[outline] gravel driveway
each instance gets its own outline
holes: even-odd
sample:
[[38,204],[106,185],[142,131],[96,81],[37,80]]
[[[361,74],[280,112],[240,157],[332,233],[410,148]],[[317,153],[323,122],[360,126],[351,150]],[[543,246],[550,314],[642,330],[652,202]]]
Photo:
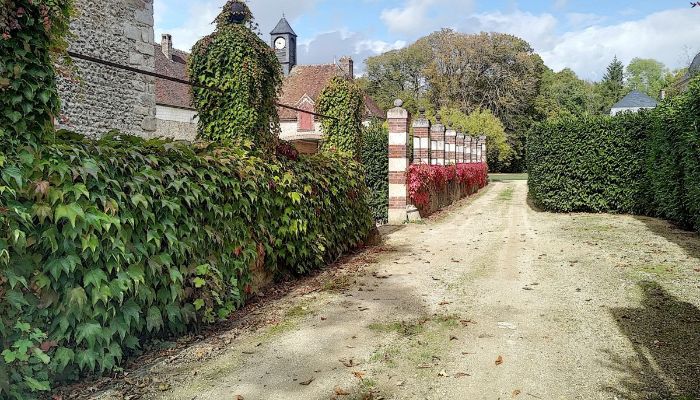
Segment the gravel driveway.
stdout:
[[[386,234],[384,245],[354,257],[348,265],[319,276],[317,289],[297,290],[267,303],[248,318],[257,320],[256,327],[234,329],[189,346],[130,375],[148,378],[145,399],[247,399],[676,399],[700,399],[700,238],[655,219],[616,215],[552,214],[536,211],[527,203],[527,184],[523,181],[494,182],[482,193],[421,224],[408,225]],[[115,389],[100,398],[121,397]]]

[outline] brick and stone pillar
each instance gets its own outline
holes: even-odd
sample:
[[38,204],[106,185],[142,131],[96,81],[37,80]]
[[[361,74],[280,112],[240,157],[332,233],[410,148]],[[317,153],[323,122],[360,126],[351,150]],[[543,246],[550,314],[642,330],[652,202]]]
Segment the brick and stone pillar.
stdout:
[[456,140],[456,163],[459,164],[464,163],[464,143],[465,137],[463,133],[457,133]]
[[445,134],[446,128],[441,122],[441,117],[438,115],[436,118],[436,124],[432,126],[430,130],[431,138],[431,148],[432,152],[431,157],[433,165],[445,165]]
[[425,116],[425,108],[420,108],[418,117],[413,122],[412,126],[413,128],[413,135],[414,139],[413,144],[413,164],[430,164],[431,159],[430,150],[430,135],[431,125],[429,120]]
[[408,111],[402,108],[403,100],[396,100],[394,104],[396,107],[388,111],[387,116],[389,128],[389,169],[388,167],[389,192],[388,223],[394,225],[402,224],[407,221],[407,207],[410,201],[408,192],[407,175],[409,163],[408,151],[409,129],[409,123],[410,117]]
[[445,165],[453,165],[457,164],[456,154],[457,138],[457,132],[450,126],[445,133]]
[[479,162],[483,162],[483,163],[487,162],[486,150],[486,143],[487,137],[485,136],[480,136],[478,139]]
[[472,141],[473,140],[472,136],[468,135],[465,138],[465,163],[472,163],[473,161],[473,157],[472,152],[473,148]]

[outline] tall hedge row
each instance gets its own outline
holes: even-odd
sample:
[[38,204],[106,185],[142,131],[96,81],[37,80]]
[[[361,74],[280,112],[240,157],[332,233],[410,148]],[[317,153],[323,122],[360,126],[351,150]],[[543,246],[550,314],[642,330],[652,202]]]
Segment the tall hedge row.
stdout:
[[369,198],[368,202],[376,222],[386,222],[388,219],[388,204],[389,190],[388,175],[389,153],[388,130],[381,121],[376,121],[364,129],[362,148],[362,162],[365,167],[366,173],[366,180],[369,191]]
[[[123,358],[149,338],[177,334],[195,326],[225,318],[242,304],[250,290],[254,269],[283,273],[301,273],[321,266],[362,242],[374,224],[364,198],[366,191],[362,166],[351,158],[327,153],[293,160],[282,158],[264,158],[230,147],[195,148],[185,145],[113,135],[97,142],[80,137],[63,138],[35,149],[30,146],[15,148],[2,141],[0,157],[0,336],[4,349],[1,372],[9,374],[5,390],[23,391],[46,390],[50,381],[72,379],[89,372],[106,372],[118,366]],[[29,398],[25,392],[14,398]]]
[[584,211],[629,213],[659,216],[693,229],[700,229],[700,78],[692,82],[687,92],[663,103],[656,109],[635,114],[628,113],[617,116],[570,118],[538,124],[530,131],[528,139],[528,162],[530,194],[535,204],[549,211],[561,212]]

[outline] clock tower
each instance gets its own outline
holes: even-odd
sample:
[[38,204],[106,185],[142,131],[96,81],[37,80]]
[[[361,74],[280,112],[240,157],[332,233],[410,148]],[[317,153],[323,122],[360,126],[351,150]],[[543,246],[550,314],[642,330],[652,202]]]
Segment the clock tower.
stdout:
[[297,36],[284,16],[270,34],[271,34],[271,43],[282,66],[285,76],[288,76],[292,69],[297,63]]

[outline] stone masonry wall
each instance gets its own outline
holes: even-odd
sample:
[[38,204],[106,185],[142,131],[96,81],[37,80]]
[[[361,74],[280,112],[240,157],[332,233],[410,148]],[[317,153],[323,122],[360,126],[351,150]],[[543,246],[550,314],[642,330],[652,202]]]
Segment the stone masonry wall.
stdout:
[[171,138],[176,140],[195,141],[197,134],[197,124],[198,120],[196,111],[160,105],[156,105],[156,110],[157,128],[154,134],[155,137]]
[[[124,133],[147,137],[154,137],[157,126],[155,118],[155,79],[146,76],[76,59],[75,72],[60,78],[58,83],[62,101],[62,114],[57,122],[60,127],[76,131],[91,136],[99,136],[114,128]],[[75,6],[78,13],[71,26],[74,37],[71,41],[70,50],[107,61],[151,71],[155,69],[153,18],[153,0],[75,0]]]

